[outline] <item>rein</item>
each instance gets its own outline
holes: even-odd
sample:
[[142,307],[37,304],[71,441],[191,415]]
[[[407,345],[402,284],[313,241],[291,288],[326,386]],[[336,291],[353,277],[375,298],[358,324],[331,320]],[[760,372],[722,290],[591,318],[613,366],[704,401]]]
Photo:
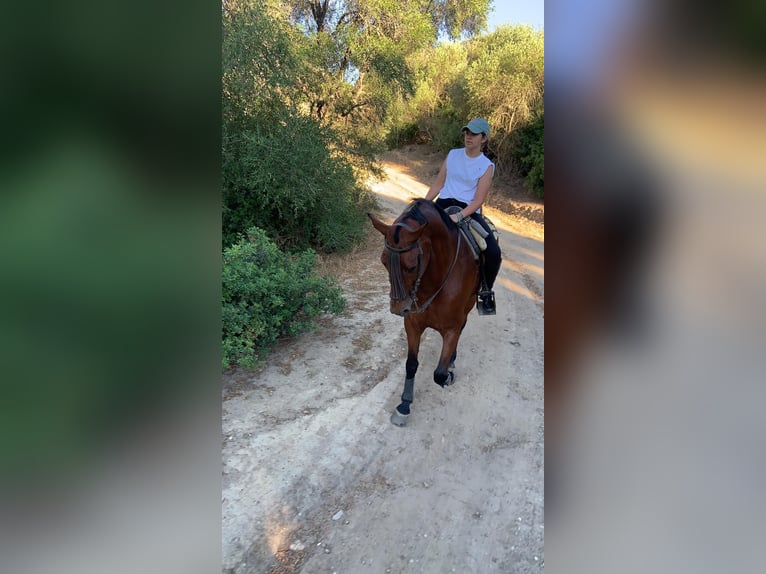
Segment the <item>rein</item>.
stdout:
[[[441,284],[433,295],[429,297],[421,307],[418,306],[417,292],[425,270],[422,266],[422,249],[419,240],[409,246],[402,248],[393,247],[384,239],[386,249],[389,255],[389,271],[391,286],[390,298],[394,301],[402,301],[409,295],[415,308],[413,312],[418,313],[424,312],[444,287],[457,261],[462,238],[462,234],[458,230],[455,254],[448,270]],[[410,293],[406,293],[399,254],[408,252],[414,249],[418,249],[417,274],[417,279]],[[400,223],[395,225],[409,228],[404,224]]]

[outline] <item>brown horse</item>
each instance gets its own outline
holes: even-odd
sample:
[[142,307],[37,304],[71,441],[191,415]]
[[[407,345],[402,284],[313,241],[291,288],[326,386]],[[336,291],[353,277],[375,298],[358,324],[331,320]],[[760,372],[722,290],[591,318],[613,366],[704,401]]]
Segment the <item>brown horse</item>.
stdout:
[[429,200],[420,199],[411,203],[391,226],[368,214],[374,227],[384,236],[385,246],[381,258],[389,273],[390,286],[390,311],[403,317],[408,344],[405,382],[401,402],[391,417],[391,422],[401,427],[406,424],[414,394],[414,378],[419,365],[418,354],[421,337],[426,328],[432,328],[442,335],[443,344],[439,361],[434,374],[434,381],[442,387],[454,383],[454,364],[459,337],[467,321],[467,317],[475,303],[480,281],[478,266],[470,248],[456,225],[442,209]]

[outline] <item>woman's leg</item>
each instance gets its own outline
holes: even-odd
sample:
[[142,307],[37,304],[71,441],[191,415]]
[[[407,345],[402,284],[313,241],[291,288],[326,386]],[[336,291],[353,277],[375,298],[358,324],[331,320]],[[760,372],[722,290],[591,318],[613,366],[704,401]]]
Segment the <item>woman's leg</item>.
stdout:
[[449,207],[453,206],[457,206],[461,208],[466,208],[467,204],[453,198],[448,198],[446,199],[442,198],[438,198],[434,201],[438,206],[445,210]]
[[487,248],[484,252],[484,269],[487,286],[491,291],[500,268],[502,257],[499,245],[487,223],[481,215],[476,213],[471,215],[489,234],[485,239],[487,243]]

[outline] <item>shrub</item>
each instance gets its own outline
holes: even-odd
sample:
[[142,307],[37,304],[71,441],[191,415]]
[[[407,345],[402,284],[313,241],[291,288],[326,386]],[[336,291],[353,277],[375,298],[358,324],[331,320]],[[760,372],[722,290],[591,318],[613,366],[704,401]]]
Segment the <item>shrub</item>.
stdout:
[[524,181],[525,187],[539,198],[544,200],[544,152],[541,145],[537,145],[532,152],[533,164]]
[[346,307],[341,291],[331,279],[315,273],[316,254],[310,249],[290,254],[281,251],[260,228],[255,227],[248,230],[248,235],[224,250],[222,277],[222,323],[223,369],[235,365],[253,367],[259,365],[279,336],[295,335],[312,327],[314,318],[326,312],[339,313]]
[[437,110],[431,121],[430,131],[432,136],[432,142],[435,147],[441,151],[445,152],[457,147],[463,147],[463,140],[461,128],[465,124],[466,120],[456,115],[455,110],[449,109]]
[[417,122],[407,122],[402,124],[393,126],[386,136],[386,145],[388,149],[394,149],[407,144],[415,143],[420,130]]
[[525,177],[524,183],[528,190],[540,198],[544,198],[544,116],[540,115],[536,119],[519,131],[518,142],[516,149],[516,155],[520,173]]
[[253,122],[253,127],[237,133],[225,132],[223,154],[224,209],[223,218],[223,242],[227,246],[253,226],[261,227],[282,246],[297,247],[313,246],[327,252],[347,250],[365,234],[365,207],[361,200],[365,190],[357,184],[352,165],[338,154],[332,152],[328,130],[310,118],[284,113],[280,123],[266,121]]
[[256,3],[249,1],[224,2],[223,23],[222,129],[223,245],[228,247],[252,227],[260,227],[282,247],[299,248],[314,247],[327,252],[347,250],[363,237],[366,230],[365,177],[374,161],[373,155],[311,115],[311,102],[305,92],[317,76],[303,56],[309,45],[306,38],[282,17],[281,3],[270,0]]

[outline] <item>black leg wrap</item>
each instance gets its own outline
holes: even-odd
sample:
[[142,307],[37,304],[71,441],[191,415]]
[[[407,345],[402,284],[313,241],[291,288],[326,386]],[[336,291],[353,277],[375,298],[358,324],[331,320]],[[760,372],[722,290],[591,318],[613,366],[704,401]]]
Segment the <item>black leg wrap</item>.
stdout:
[[401,399],[403,402],[410,403],[413,401],[414,395],[414,377],[412,378],[406,378],[404,386],[404,390]]
[[406,379],[414,379],[416,373],[419,365],[417,358],[413,357],[409,357],[406,361]]
[[410,412],[410,405],[413,399],[414,391],[414,377],[407,377],[405,380],[404,390],[401,398],[402,402],[397,406],[395,411],[391,416],[391,421],[394,425],[402,427],[406,425]]

